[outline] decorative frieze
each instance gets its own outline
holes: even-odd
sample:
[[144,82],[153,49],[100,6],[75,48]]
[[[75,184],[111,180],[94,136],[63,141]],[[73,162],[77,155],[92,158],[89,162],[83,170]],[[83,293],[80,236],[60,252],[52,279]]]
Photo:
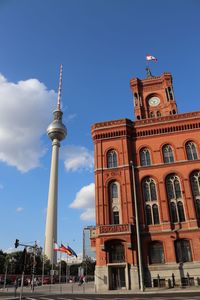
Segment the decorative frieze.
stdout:
[[143,87],[143,92],[148,92],[157,90],[162,89],[163,89],[163,88],[162,84],[155,84],[157,85]]
[[128,224],[117,224],[115,225],[105,225],[99,226],[99,232],[100,236],[102,234],[119,233],[129,233],[131,232],[130,225]]

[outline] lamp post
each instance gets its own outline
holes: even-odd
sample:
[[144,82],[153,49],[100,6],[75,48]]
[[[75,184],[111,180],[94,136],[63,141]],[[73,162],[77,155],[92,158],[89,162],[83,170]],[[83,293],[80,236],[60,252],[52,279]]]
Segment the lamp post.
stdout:
[[138,261],[139,274],[140,288],[141,291],[144,291],[143,271],[142,265],[142,261],[141,244],[140,234],[139,221],[138,206],[137,201],[136,192],[135,175],[133,161],[130,161],[130,163],[132,171],[132,177],[133,189],[133,193],[135,212],[136,230],[137,243]]
[[35,240],[35,244],[32,249],[33,249],[33,258],[32,273],[32,292],[34,292],[34,283],[35,277],[34,279],[35,275],[34,277],[35,273],[36,258],[36,252],[38,248],[37,243]]
[[5,271],[4,278],[4,285],[3,289],[5,290],[7,278],[8,265],[9,261],[6,257]]

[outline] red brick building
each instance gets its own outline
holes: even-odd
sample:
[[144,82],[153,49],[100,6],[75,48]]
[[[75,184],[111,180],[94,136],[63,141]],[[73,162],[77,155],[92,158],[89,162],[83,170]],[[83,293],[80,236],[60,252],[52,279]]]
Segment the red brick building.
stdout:
[[96,232],[92,239],[92,243],[96,248],[96,268],[95,281],[97,290],[117,289],[121,288],[135,290],[143,285],[148,286],[182,284],[199,284],[200,272],[200,144],[200,111],[178,114],[176,102],[173,90],[172,77],[170,73],[164,73],[160,76],[152,76],[148,69],[147,78],[142,80],[135,78],[131,79],[130,84],[134,99],[135,121],[124,119],[115,120],[94,124],[92,128],[92,136],[94,144],[95,166],[96,222]]

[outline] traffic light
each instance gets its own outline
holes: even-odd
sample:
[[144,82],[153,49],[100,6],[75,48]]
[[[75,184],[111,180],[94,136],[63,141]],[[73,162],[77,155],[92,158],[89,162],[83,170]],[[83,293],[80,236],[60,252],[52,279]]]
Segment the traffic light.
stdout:
[[19,245],[19,241],[20,240],[16,239],[15,243],[15,247],[16,249]]

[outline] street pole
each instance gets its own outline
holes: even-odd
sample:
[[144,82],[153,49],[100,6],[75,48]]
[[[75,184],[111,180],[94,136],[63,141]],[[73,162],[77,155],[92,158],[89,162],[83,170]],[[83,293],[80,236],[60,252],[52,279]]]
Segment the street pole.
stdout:
[[8,261],[6,261],[6,266],[4,278],[4,288],[3,288],[5,291],[7,277],[8,263]]
[[23,256],[24,254],[23,261],[24,259],[23,264],[23,270],[21,278],[21,282],[20,295],[19,299],[21,300],[22,298],[23,291],[24,277],[26,262],[26,246],[24,249]]
[[33,260],[32,275],[32,292],[34,292],[34,280],[35,266],[35,258],[36,254],[37,244],[35,240],[35,244],[33,248]]
[[44,277],[45,263],[45,255],[43,251],[43,258],[42,271],[42,286],[44,281]]
[[60,251],[60,258],[59,271],[59,284],[61,284],[62,270],[62,263],[61,265],[62,259],[62,255]]
[[136,192],[135,175],[133,162],[131,160],[130,163],[132,169],[132,173],[133,191],[134,202],[135,212],[136,230],[137,241],[138,259],[139,276],[140,284],[140,289],[143,293],[144,289],[143,272],[142,263],[141,243],[140,234],[139,221],[138,208]]
[[65,269],[66,273],[66,283],[67,283],[68,269],[68,254],[67,254],[66,267],[66,271]]

